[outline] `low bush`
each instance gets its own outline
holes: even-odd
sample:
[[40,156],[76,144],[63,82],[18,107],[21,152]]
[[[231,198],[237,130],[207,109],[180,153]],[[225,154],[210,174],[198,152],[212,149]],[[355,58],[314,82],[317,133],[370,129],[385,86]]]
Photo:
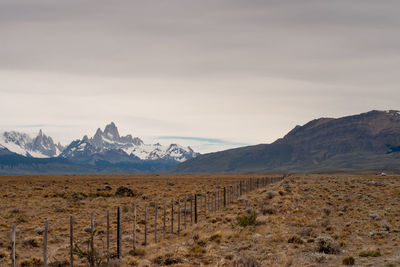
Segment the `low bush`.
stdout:
[[359,256],[362,257],[377,257],[381,256],[381,252],[378,250],[366,250],[368,251],[363,251],[359,253]]
[[246,215],[241,216],[237,217],[237,225],[241,227],[246,227],[251,226],[256,224],[257,214],[253,212],[252,214]]
[[342,261],[343,265],[353,265],[355,264],[355,260],[352,256],[348,256],[344,258],[343,259]]

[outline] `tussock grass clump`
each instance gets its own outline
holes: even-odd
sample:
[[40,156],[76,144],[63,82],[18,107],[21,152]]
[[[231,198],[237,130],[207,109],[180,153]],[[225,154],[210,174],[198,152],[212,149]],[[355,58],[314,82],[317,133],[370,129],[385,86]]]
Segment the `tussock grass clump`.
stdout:
[[379,252],[379,248],[378,250],[373,250],[361,251],[359,254],[360,257],[378,257],[382,256],[380,250]]
[[205,248],[200,245],[196,244],[195,245],[191,247],[187,256],[192,257],[199,257],[205,254],[206,252]]
[[216,232],[211,235],[209,240],[211,241],[215,241],[216,243],[220,243],[222,238],[222,235],[221,231],[218,231]]
[[320,236],[315,240],[316,246],[316,251],[321,253],[330,254],[336,254],[340,252],[339,245],[338,243],[329,236]]
[[250,256],[245,255],[241,255],[237,257],[236,258],[233,263],[233,266],[236,267],[260,267],[261,265],[256,259]]
[[176,256],[172,253],[166,253],[168,254],[157,256],[157,257],[153,259],[153,263],[157,264],[157,266],[172,265],[182,263],[182,259]]
[[343,259],[342,261],[343,265],[353,265],[355,264],[355,260],[354,257],[350,256],[348,256],[344,258]]
[[23,243],[24,246],[27,247],[40,247],[40,246],[42,242],[41,238],[35,237],[31,238],[29,238],[24,240]]
[[241,227],[245,227],[252,226],[256,224],[257,214],[254,212],[248,215],[245,215],[237,217],[237,225]]
[[295,235],[291,236],[288,240],[288,243],[301,244],[305,243],[304,242],[299,236]]
[[129,255],[136,256],[144,256],[146,253],[145,249],[142,247],[136,247],[136,250],[135,251],[131,250],[129,251]]
[[20,266],[23,267],[39,267],[43,266],[43,261],[40,259],[35,257],[33,258],[25,259],[21,261]]
[[70,266],[70,262],[67,260],[57,260],[48,264],[49,267],[68,267]]

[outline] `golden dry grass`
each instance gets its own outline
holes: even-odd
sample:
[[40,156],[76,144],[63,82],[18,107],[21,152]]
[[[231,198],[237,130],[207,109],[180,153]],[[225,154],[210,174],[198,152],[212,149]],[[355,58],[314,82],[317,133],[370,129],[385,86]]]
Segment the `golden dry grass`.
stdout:
[[[250,177],[265,177],[265,175],[137,175],[55,176],[0,176],[0,266],[9,266],[9,239],[12,222],[17,224],[17,251],[19,263],[42,258],[42,235],[36,233],[34,229],[44,226],[45,219],[49,220],[49,263],[68,264],[69,216],[75,216],[75,239],[79,244],[90,237],[84,228],[90,225],[90,213],[94,211],[96,224],[96,247],[100,255],[104,255],[105,240],[106,210],[111,210],[111,253],[116,253],[116,210],[118,206],[122,207],[123,235],[123,262],[114,262],[115,266],[166,266],[244,266],[245,262],[269,266],[340,266],[346,257],[353,256],[357,266],[400,266],[399,234],[400,228],[400,176],[381,176],[365,174],[334,175],[294,175],[286,177],[284,181],[254,191],[236,200],[228,207],[218,212],[200,216],[198,224],[191,227],[188,216],[186,230],[182,224],[180,236],[170,234],[170,216],[167,217],[167,239],[162,239],[162,210],[163,200],[168,200],[167,214],[170,215],[170,199],[176,200],[194,192],[203,192]],[[154,205],[149,206],[148,244],[145,249],[140,245],[135,256],[132,252],[132,203],[138,204],[138,243],[142,244],[144,228],[144,204],[156,201],[159,203],[158,218],[158,244],[153,243]],[[114,195],[118,186],[125,186],[138,191],[146,196],[120,197]],[[256,223],[245,227],[237,226],[237,217],[257,213]],[[76,266],[87,266],[87,262],[75,256]],[[380,256],[373,257],[366,253],[359,256],[364,251],[380,251]],[[109,191],[96,191],[107,184],[113,188]]]

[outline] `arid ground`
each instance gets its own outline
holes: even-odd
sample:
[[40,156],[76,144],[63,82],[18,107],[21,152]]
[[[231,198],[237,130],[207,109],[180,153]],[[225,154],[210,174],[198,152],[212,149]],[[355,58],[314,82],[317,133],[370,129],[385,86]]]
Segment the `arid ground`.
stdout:
[[[69,266],[69,216],[74,215],[74,239],[82,254],[88,251],[88,245],[84,242],[90,238],[90,214],[94,211],[95,225],[95,245],[98,261],[105,261],[106,211],[110,210],[111,242],[111,266],[330,266],[400,266],[400,175],[353,174],[293,175],[285,176],[283,181],[260,188],[233,201],[231,205],[218,211],[199,215],[199,223],[191,225],[189,212],[185,229],[183,212],[181,215],[181,234],[177,235],[177,218],[175,214],[174,234],[170,233],[171,200],[174,200],[176,213],[179,198],[182,213],[186,195],[214,190],[246,178],[257,177],[282,177],[282,175],[134,175],[0,176],[0,266],[9,266],[11,224],[17,224],[17,266],[40,266],[42,257],[43,229],[45,221],[49,221],[49,247],[48,258],[49,266]],[[122,207],[122,250],[123,258],[120,262],[114,258],[116,251],[116,207]],[[132,207],[135,202],[138,206],[137,213],[137,253],[132,252],[133,240],[133,216]],[[149,203],[148,244],[143,247],[144,219],[144,206]],[[158,202],[158,242],[154,243],[154,202]],[[165,240],[162,235],[163,203],[167,200],[167,232]],[[77,252],[74,258],[74,266],[89,266],[86,258]],[[124,195],[116,195],[117,189],[122,186],[132,190]]]

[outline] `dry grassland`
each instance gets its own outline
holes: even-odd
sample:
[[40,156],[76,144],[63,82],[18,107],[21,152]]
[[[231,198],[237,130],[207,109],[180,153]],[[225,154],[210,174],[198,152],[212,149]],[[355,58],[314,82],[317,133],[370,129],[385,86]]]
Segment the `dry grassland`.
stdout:
[[[280,182],[254,191],[237,199],[228,207],[215,213],[202,214],[197,225],[190,226],[190,213],[187,219],[187,229],[183,225],[183,216],[180,236],[174,234],[170,234],[170,201],[181,199],[181,209],[184,196],[197,192],[206,192],[251,176],[243,175],[138,175],[56,176],[0,176],[0,266],[9,266],[11,224],[17,223],[17,266],[40,266],[42,251],[43,235],[40,228],[44,226],[45,220],[49,220],[49,266],[69,266],[69,215],[75,216],[75,241],[84,252],[88,248],[84,241],[89,238],[90,212],[95,213],[95,247],[100,261],[105,254],[106,209],[111,211],[111,257],[116,253],[116,211],[118,206],[122,208],[123,261],[119,262],[113,258],[111,266],[324,266],[340,266],[344,264],[358,266],[400,266],[400,176],[354,175],[291,175]],[[132,203],[138,204],[138,247],[135,255],[132,251]],[[144,203],[153,204],[149,206],[148,245],[143,247],[144,217]],[[164,200],[168,200],[166,240],[162,238],[162,208]],[[157,200],[158,204],[158,243],[154,244],[154,204]],[[115,192],[120,185],[134,190],[135,196],[116,196]],[[86,259],[75,255],[74,266],[88,266]],[[265,175],[253,175],[250,177],[265,177]]]

